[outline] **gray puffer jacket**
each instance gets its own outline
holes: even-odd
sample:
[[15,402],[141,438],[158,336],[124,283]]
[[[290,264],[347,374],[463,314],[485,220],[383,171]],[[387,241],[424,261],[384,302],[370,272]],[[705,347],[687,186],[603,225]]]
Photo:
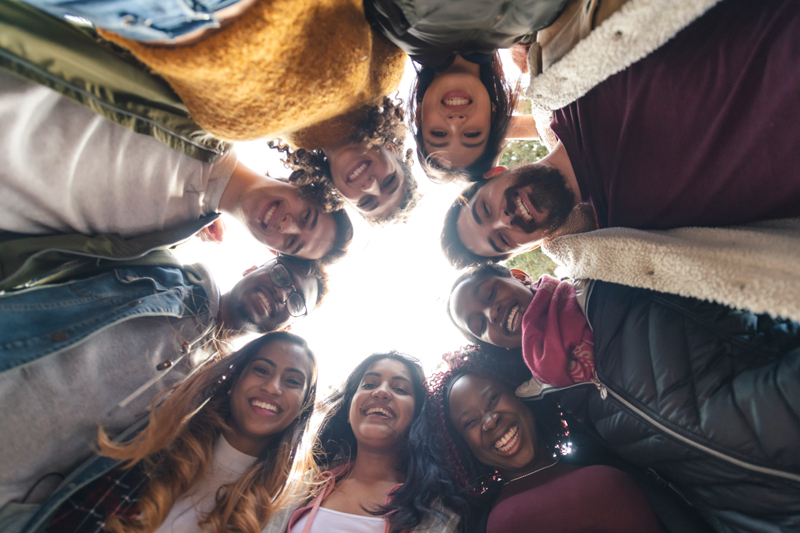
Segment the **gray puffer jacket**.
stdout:
[[638,466],[653,469],[682,492],[717,530],[725,532],[800,532],[800,324],[741,311],[713,303],[604,282],[595,282],[587,304],[587,317],[595,335],[596,383],[572,386],[559,392],[563,408],[594,427],[621,457]]
[[380,28],[387,37],[416,61],[426,66],[437,67],[454,55],[493,54],[498,48],[508,48],[525,36],[547,26],[555,20],[566,4],[566,0],[364,0],[364,6],[367,17],[371,24]]

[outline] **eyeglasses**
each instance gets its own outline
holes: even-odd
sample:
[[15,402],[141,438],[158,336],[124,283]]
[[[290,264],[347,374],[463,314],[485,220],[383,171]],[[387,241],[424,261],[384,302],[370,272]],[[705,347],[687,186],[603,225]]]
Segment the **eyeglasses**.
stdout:
[[304,297],[298,292],[296,287],[292,282],[292,278],[290,273],[286,267],[280,263],[276,262],[270,269],[268,273],[273,283],[276,288],[286,288],[291,287],[292,291],[286,300],[287,309],[290,315],[294,317],[303,317],[307,315],[307,309]]

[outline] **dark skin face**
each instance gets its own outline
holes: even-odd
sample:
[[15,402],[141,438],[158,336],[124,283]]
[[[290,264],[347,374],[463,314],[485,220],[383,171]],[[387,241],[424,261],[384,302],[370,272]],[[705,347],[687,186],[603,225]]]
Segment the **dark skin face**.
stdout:
[[500,347],[511,348],[521,347],[522,341],[522,331],[521,324],[523,316],[533,298],[533,293],[530,288],[515,278],[489,275],[470,278],[462,282],[454,288],[450,298],[450,313],[459,329],[470,333],[481,340]]
[[479,462],[497,469],[506,477],[512,477],[538,467],[540,463],[545,464],[550,460],[545,453],[540,452],[535,420],[531,411],[509,390],[495,381],[470,374],[458,378],[451,386],[449,398],[449,417],[454,427]]
[[[294,291],[292,287],[277,287],[269,274],[270,268],[280,259],[275,259],[243,277],[230,292],[222,296],[220,307],[220,318],[223,325],[228,330],[264,333],[278,330],[301,318],[291,316],[286,301]],[[312,312],[316,305],[318,288],[316,277],[305,276],[293,271],[288,264],[283,264],[289,272],[292,283],[305,302],[308,315]]]

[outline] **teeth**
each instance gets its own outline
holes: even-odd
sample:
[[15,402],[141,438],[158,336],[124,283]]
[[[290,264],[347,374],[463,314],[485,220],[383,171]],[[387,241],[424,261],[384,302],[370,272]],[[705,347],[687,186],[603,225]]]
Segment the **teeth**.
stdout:
[[521,197],[518,193],[516,199],[516,204],[519,211],[524,219],[529,222],[533,219],[533,217],[522,201]]
[[380,414],[385,416],[389,418],[394,418],[394,416],[386,409],[379,407],[372,407],[365,412],[365,415],[376,414]]
[[470,104],[471,102],[472,101],[466,98],[447,98],[443,100],[443,101],[445,105],[457,106]]
[[519,311],[519,304],[515,304],[515,305],[510,312],[507,321],[505,325],[505,328],[509,334],[511,331],[512,325]]
[[267,314],[271,316],[273,310],[268,299],[267,298],[262,292],[258,291],[256,294],[262,302],[266,308]]
[[268,210],[265,214],[262,221],[264,225],[268,225],[268,223],[271,217],[277,208],[279,206],[276,204]]
[[251,404],[262,409],[277,413],[278,411],[277,407],[275,405],[271,404],[255,399],[251,401]]
[[506,434],[501,437],[494,445],[495,449],[499,451],[504,452],[508,450],[515,444],[517,435],[519,430],[519,426],[515,425],[508,430]]
[[367,168],[368,164],[366,162],[364,163],[363,163],[357,168],[352,172],[348,179],[351,181],[355,179]]

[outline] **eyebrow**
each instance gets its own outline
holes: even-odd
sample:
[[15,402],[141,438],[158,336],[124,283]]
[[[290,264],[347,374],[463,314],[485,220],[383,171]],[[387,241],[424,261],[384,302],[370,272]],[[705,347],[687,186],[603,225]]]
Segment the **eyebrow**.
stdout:
[[492,237],[488,237],[488,242],[491,248],[498,253],[503,254],[507,253],[507,252],[500,249],[495,242]]
[[359,207],[360,210],[369,212],[373,211],[378,208],[378,203],[375,201],[377,200],[375,196],[371,194],[371,198],[369,202],[365,205],[363,207]]
[[295,249],[290,255],[296,255],[304,248],[306,243],[304,243],[306,242],[301,240],[298,244]]
[[[274,368],[278,368],[277,367],[276,363],[269,359],[263,357],[259,357],[254,360],[257,361],[262,361],[268,364]],[[297,373],[302,375],[305,380],[306,374],[301,370],[293,367],[289,367],[284,370],[290,372]]]
[[[364,376],[364,377],[371,376],[382,378],[382,375],[376,372],[366,372]],[[400,380],[405,381],[411,384],[410,380],[402,376],[397,375],[399,376],[394,376],[393,375],[392,380]]]
[[315,228],[317,224],[319,216],[319,209],[314,208],[314,217],[310,225],[309,229],[313,231]]
[[476,198],[475,200],[471,207],[472,216],[479,225],[483,226],[483,223],[478,213],[477,206],[478,201]]

